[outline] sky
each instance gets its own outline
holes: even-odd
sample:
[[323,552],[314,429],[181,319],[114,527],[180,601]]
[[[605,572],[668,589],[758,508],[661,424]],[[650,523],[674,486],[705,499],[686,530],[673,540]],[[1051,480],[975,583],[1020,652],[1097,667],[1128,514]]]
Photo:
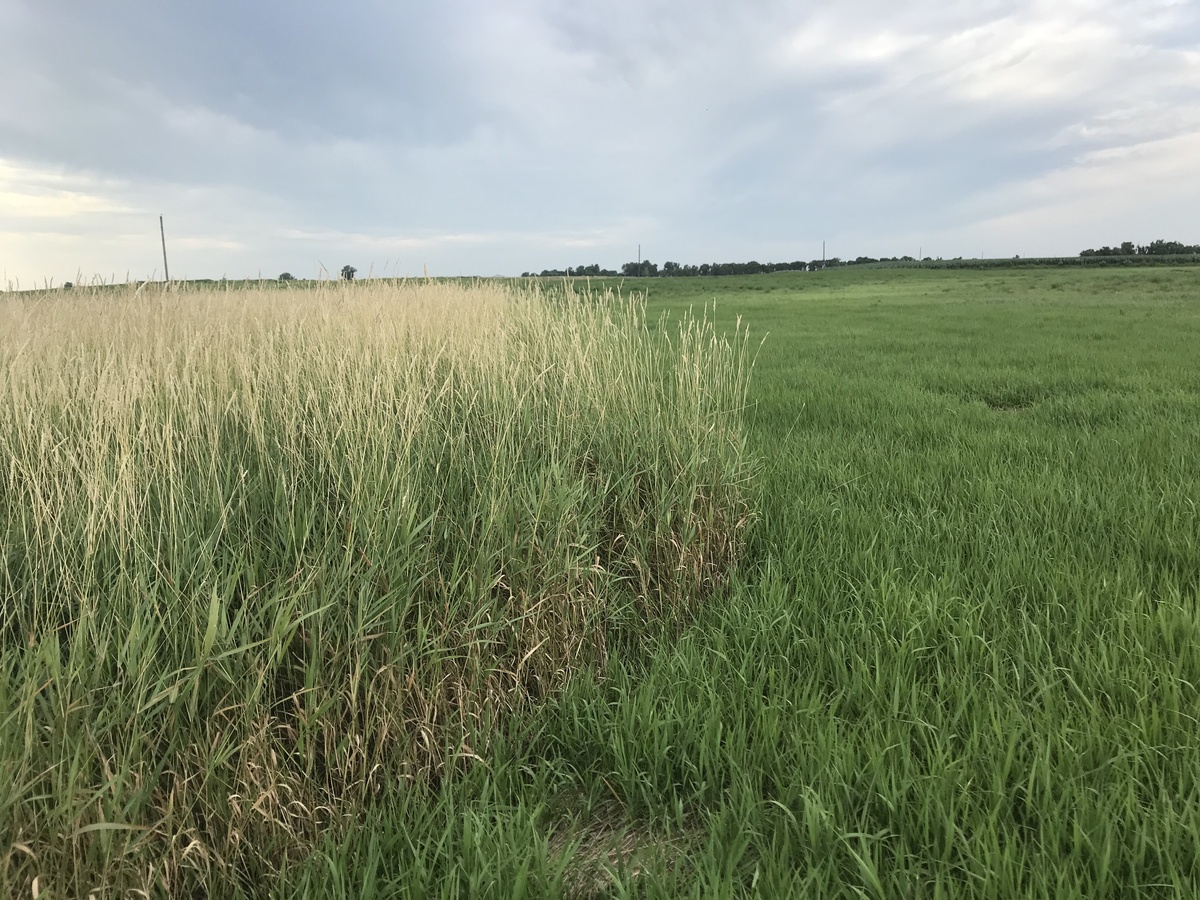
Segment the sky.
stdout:
[[0,287],[163,276],[158,216],[163,216],[172,278],[321,277],[352,264],[363,275],[502,275],[595,263],[614,269],[638,255],[656,262],[785,261],[829,256],[1072,256],[1087,247],[1160,238],[1200,244],[1200,0],[1009,0],[815,3],[769,0],[452,0],[437,2],[272,0],[0,0]]

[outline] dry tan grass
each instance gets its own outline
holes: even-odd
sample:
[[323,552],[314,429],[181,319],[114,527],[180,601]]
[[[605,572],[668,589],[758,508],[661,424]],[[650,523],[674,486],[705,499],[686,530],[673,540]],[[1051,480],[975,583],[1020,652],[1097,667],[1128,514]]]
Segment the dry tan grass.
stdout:
[[746,348],[719,340],[707,323],[688,320],[673,333],[649,325],[637,300],[521,292],[493,284],[400,283],[298,289],[73,291],[0,301],[0,533],[11,553],[2,588],[13,601],[0,616],[6,681],[2,762],[29,790],[4,804],[11,837],[39,853],[39,866],[129,889],[203,882],[229,871],[270,872],[398,786],[443,777],[447,769],[487,755],[489,735],[607,657],[611,636],[680,623],[731,571],[749,515],[742,489],[748,472],[739,438]]

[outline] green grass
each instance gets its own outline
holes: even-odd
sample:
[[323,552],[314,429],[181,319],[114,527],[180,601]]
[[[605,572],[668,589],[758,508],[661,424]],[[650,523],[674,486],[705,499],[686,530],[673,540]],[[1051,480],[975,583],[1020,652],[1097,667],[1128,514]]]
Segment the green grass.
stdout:
[[[385,897],[727,896],[882,897],[1192,897],[1200,890],[1200,285],[1195,269],[1006,271],[863,270],[734,278],[625,281],[651,292],[650,313],[676,318],[715,302],[718,332],[746,321],[754,344],[766,333],[751,379],[743,458],[759,460],[749,501],[756,514],[730,582],[690,609],[682,629],[622,619],[621,642],[542,703],[525,705],[496,726],[481,760],[352,804],[353,814],[328,822],[301,857],[273,848],[249,870],[241,859],[179,861],[176,878],[230,896]],[[16,849],[5,875],[22,891],[36,868]],[[101,848],[71,871],[97,872],[117,851]],[[25,739],[6,721],[5,748]],[[33,801],[53,810],[60,796]]]
[[675,632],[727,580],[749,519],[743,419],[747,348],[722,341],[702,318],[668,330],[647,324],[640,304],[610,296],[538,295],[493,286],[375,285],[295,291],[80,292],[20,298],[5,304],[0,353],[0,542],[4,549],[0,622],[0,833],[6,837],[3,888],[83,896],[96,891],[226,892],[228,882],[259,886],[370,809],[445,781],[488,755],[492,734],[658,623]]

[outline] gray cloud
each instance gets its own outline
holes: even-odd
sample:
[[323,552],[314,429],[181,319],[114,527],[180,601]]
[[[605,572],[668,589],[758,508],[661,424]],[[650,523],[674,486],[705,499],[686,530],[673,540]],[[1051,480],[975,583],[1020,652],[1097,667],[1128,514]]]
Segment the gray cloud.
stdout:
[[198,276],[354,264],[484,274],[597,261],[613,266],[631,257],[637,241],[658,259],[804,258],[830,238],[841,255],[911,253],[916,242],[944,255],[990,253],[1073,252],[1091,243],[1165,236],[1195,241],[1190,210],[1200,198],[1197,179],[1170,180],[1200,133],[1200,4],[1162,0],[886,4],[875,0],[826,5],[774,2],[455,0],[441,4],[257,2],[54,4],[15,0],[0,10],[0,266],[24,279],[86,270],[148,273],[160,263],[147,238],[164,212],[182,260],[174,268]]

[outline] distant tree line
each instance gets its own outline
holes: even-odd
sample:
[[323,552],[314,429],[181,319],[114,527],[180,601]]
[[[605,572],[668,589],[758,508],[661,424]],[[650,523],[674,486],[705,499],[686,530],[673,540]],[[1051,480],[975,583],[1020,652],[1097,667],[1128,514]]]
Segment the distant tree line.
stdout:
[[1200,254],[1200,245],[1188,245],[1175,241],[1168,241],[1160,239],[1153,241],[1147,245],[1137,245],[1130,241],[1122,242],[1119,247],[1104,246],[1098,249],[1088,249],[1081,251],[1080,257],[1150,256],[1185,255]]
[[[814,271],[825,268],[887,262],[918,262],[912,256],[874,258],[861,256],[853,260],[844,261],[836,257],[821,260],[763,263],[753,260],[748,262],[706,263],[698,265],[682,264],[672,261],[665,261],[661,266],[649,260],[633,261],[623,264],[620,272],[602,268],[597,264],[561,269],[545,269],[540,272],[525,271],[521,277],[611,277],[619,275],[627,277],[693,277],[760,274],[787,271]],[[925,261],[932,262],[932,258],[926,257]]]
[[1103,265],[1108,258],[1121,257],[1120,264],[1170,264],[1174,261],[1163,257],[1174,257],[1176,263],[1191,261],[1176,259],[1181,256],[1200,256],[1200,245],[1187,245],[1174,241],[1156,240],[1147,245],[1140,246],[1128,241],[1119,246],[1084,250],[1076,257],[1053,257],[982,259],[945,259],[926,256],[922,259],[911,256],[879,257],[859,256],[851,260],[843,260],[837,257],[820,260],[764,263],[753,260],[747,262],[709,263],[694,265],[668,261],[660,265],[648,260],[626,262],[619,271],[603,268],[598,264],[522,273],[522,277],[689,277],[748,275],[790,271],[816,271],[821,269],[865,265],[881,265],[887,267],[976,268],[1001,268],[1013,266],[1081,264],[1088,260]]
[[565,269],[544,269],[540,272],[523,272],[521,277],[612,277],[620,274],[614,270],[603,269],[597,264],[576,267],[569,267]]

